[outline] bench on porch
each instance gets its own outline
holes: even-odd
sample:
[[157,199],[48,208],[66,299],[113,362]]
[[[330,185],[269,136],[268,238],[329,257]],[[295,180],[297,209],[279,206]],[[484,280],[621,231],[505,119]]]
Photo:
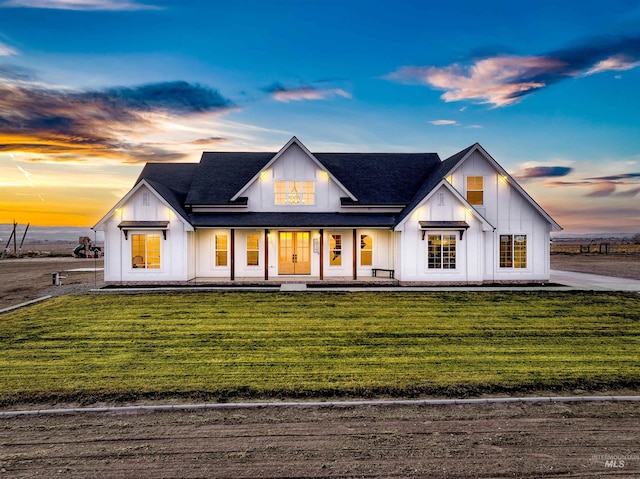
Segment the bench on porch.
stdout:
[[389,278],[394,279],[395,270],[394,269],[376,268],[372,268],[372,274],[373,278],[378,276],[378,272],[384,272],[389,274]]

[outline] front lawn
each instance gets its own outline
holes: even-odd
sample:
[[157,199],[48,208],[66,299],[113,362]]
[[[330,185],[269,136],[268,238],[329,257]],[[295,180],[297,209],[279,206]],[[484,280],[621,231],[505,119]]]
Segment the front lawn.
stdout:
[[216,401],[239,397],[305,397],[395,395],[414,396],[422,394],[455,395],[541,390],[602,389],[640,386],[640,296],[632,294],[578,292],[448,293],[369,293],[254,293],[244,292],[66,296],[0,316],[0,406],[25,401],[94,401],[176,397]]

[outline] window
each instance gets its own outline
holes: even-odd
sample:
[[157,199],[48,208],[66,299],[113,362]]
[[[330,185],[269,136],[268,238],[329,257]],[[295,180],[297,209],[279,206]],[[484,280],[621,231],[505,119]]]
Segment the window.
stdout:
[[160,234],[131,234],[132,254],[132,268],[159,269],[160,267]]
[[483,176],[467,176],[467,200],[470,204],[475,205],[483,205]]
[[274,183],[275,199],[275,205],[313,205],[315,202],[315,183],[312,181],[277,181]]
[[526,235],[500,235],[500,267],[507,268],[527,268]]
[[360,240],[360,266],[372,266],[372,256],[373,250],[372,246],[373,242],[373,238],[368,235],[361,235]]
[[247,266],[259,266],[259,234],[247,234]]
[[143,191],[142,194],[142,205],[145,206],[149,206],[149,192],[147,191]]
[[456,269],[456,235],[428,235],[428,269]]
[[331,234],[330,237],[330,258],[329,262],[330,266],[341,266],[342,250],[342,235],[338,234],[335,235]]
[[226,234],[219,234],[215,236],[215,266],[219,267],[223,266],[227,266],[228,262],[228,238]]

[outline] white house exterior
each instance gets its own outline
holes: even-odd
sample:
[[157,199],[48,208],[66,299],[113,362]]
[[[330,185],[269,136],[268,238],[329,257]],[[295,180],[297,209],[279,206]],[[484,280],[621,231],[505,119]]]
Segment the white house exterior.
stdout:
[[347,153],[311,153],[295,136],[278,153],[204,153],[200,163],[185,164],[147,163],[132,190],[93,228],[105,234],[105,282],[115,284],[209,282],[281,281],[295,279],[302,282],[361,279],[388,275],[401,284],[470,284],[549,281],[550,233],[561,228],[478,143],[441,162],[437,154]]

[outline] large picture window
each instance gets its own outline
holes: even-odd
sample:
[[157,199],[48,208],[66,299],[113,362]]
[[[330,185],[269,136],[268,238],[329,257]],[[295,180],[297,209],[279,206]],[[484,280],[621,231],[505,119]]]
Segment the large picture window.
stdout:
[[227,266],[228,262],[228,236],[225,234],[217,234],[214,241],[215,243],[215,267],[222,267]]
[[315,202],[315,183],[312,181],[275,181],[274,185],[275,197],[275,205],[313,205]]
[[472,205],[484,205],[483,192],[483,176],[466,176],[466,189],[467,201]]
[[500,255],[499,259],[501,268],[527,268],[527,240],[526,235],[500,235]]
[[372,236],[368,235],[360,235],[360,266],[371,266],[373,263],[372,259],[373,251],[373,240]]
[[427,265],[428,269],[456,269],[456,235],[428,235],[428,258]]
[[341,266],[342,262],[342,235],[338,234],[331,234],[330,237],[330,258],[329,262],[330,266]]
[[247,234],[247,266],[259,266],[259,234]]
[[132,268],[156,269],[160,269],[160,234],[131,234],[132,254]]

